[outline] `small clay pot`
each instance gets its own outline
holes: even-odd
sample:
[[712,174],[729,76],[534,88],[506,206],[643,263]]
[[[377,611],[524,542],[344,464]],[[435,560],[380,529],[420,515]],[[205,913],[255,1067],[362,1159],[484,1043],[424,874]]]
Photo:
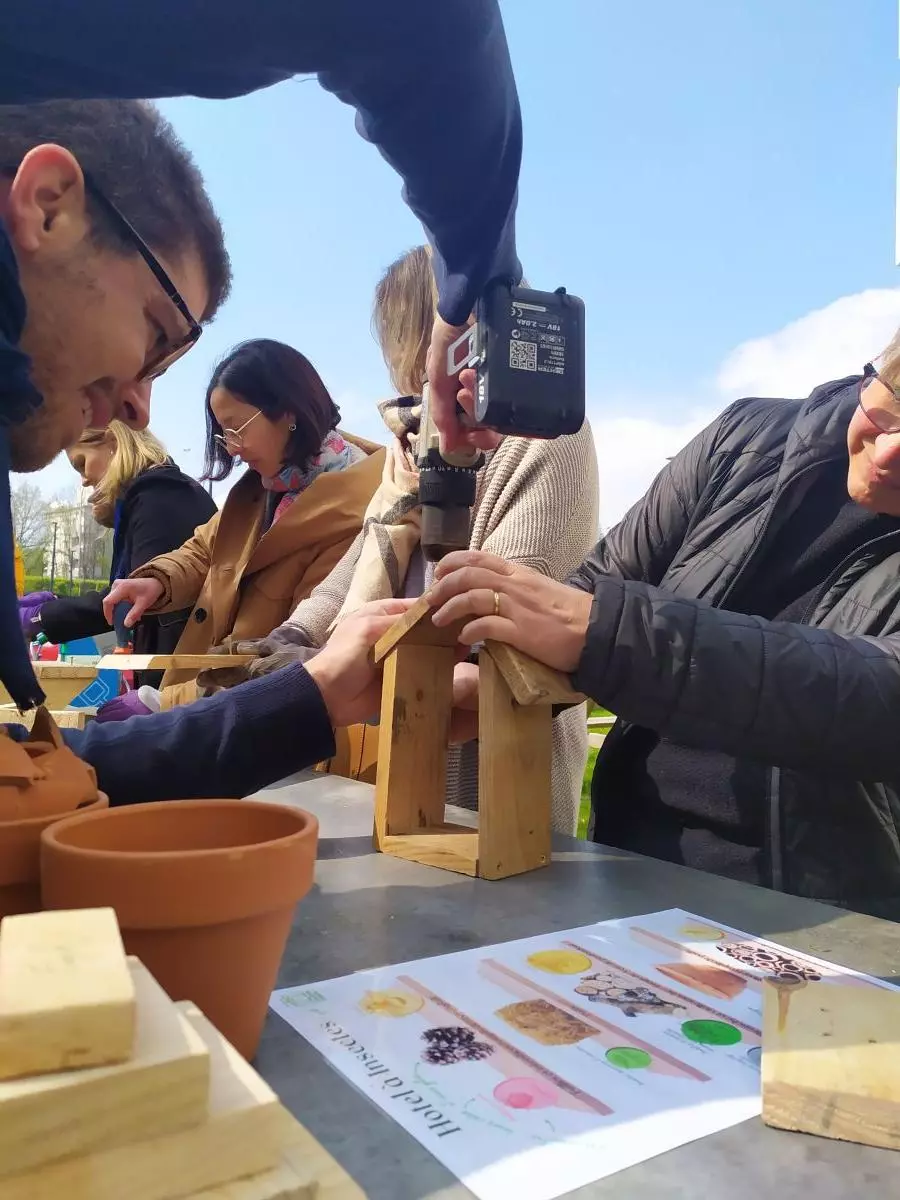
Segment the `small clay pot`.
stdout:
[[[30,818],[0,821],[0,918],[9,915],[39,911],[41,906],[40,863],[40,843],[43,830],[53,823],[70,815],[71,809],[61,813],[48,813]],[[106,794],[98,793],[94,800],[81,804],[78,808],[78,813],[88,813],[109,807]]]
[[45,908],[61,909],[111,906],[115,909],[127,952],[138,957],[174,1000],[192,1000],[246,1059],[254,1057],[296,906],[312,885],[319,824],[313,815],[290,807],[248,800],[191,800],[152,803],[69,817],[46,828],[41,843],[42,898]]

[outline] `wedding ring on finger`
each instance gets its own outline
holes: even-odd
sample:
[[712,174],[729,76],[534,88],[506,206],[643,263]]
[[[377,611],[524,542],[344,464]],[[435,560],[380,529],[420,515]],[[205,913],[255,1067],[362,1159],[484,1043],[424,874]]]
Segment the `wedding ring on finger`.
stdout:
[[500,617],[500,604],[501,598],[500,593],[495,590],[493,593],[493,617]]

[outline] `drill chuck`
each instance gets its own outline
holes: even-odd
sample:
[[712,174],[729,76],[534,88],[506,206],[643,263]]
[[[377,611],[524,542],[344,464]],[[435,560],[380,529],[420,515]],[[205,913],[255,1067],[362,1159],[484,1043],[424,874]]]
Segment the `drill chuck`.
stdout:
[[425,468],[419,472],[419,496],[422,507],[421,544],[426,560],[436,562],[452,551],[467,549],[469,544],[471,511],[476,496],[476,472],[470,469],[442,466]]

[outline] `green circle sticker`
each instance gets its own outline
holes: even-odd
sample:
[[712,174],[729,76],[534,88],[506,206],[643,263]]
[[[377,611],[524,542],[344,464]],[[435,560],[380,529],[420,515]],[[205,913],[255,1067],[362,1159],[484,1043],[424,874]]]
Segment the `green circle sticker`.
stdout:
[[641,1069],[650,1066],[652,1059],[651,1055],[642,1049],[630,1047],[615,1047],[608,1050],[605,1057],[612,1066],[623,1069]]
[[722,1046],[729,1046],[739,1043],[742,1039],[742,1035],[739,1029],[728,1023],[716,1020],[700,1019],[685,1022],[682,1026],[682,1032],[686,1038],[698,1044]]

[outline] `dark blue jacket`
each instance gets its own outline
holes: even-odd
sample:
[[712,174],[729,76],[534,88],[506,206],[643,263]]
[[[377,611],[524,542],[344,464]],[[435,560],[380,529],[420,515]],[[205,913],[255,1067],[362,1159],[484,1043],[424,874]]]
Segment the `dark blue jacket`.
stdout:
[[[60,98],[229,97],[253,91],[300,74],[317,73],[321,85],[357,110],[357,127],[403,177],[405,200],[422,222],[433,246],[441,316],[453,324],[465,321],[486,281],[497,275],[519,275],[514,236],[516,192],[521,153],[520,112],[497,0],[326,0],[253,0],[253,4],[229,0],[157,0],[151,5],[123,7],[118,0],[28,0],[28,5],[0,6],[0,105]],[[294,666],[183,708],[64,734],[73,748],[96,768],[101,786],[116,804],[186,796],[241,796],[333,754],[333,736],[321,695],[302,667]],[[20,629],[15,593],[7,430],[41,403],[18,343],[26,314],[10,243],[0,225],[0,679],[23,709],[41,702]]]

